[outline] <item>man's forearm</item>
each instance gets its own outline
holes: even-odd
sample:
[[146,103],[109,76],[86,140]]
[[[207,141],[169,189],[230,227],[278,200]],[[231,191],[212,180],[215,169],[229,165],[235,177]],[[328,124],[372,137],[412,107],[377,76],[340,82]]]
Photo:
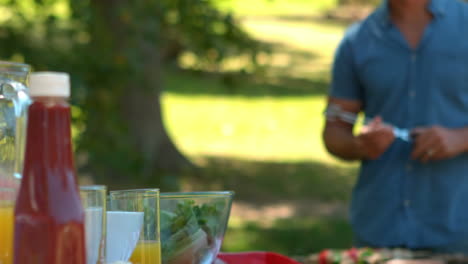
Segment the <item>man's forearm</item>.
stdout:
[[352,131],[340,126],[327,126],[324,132],[323,138],[327,149],[330,153],[342,159],[347,160],[362,160],[364,156],[361,149],[358,139],[353,135]]
[[458,141],[458,143],[461,149],[460,153],[467,153],[468,151],[468,127],[464,127],[459,129],[454,130],[457,135]]

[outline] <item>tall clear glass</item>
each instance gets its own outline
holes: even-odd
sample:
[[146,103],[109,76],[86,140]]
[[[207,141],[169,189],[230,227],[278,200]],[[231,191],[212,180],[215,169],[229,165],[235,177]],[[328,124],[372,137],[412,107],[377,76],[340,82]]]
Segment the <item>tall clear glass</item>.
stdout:
[[0,61],[0,187],[15,188],[19,188],[19,180],[21,176],[24,157],[26,134],[27,109],[30,103],[30,98],[28,94],[27,83],[30,67],[24,64]]
[[[107,261],[111,263],[117,261],[129,261],[133,264],[161,264],[160,234],[159,227],[159,189],[136,189],[134,190],[110,191],[110,202],[108,216],[108,231],[107,242],[116,244],[116,241],[127,241],[126,245],[120,246],[125,249],[116,252],[125,252],[128,254],[118,259],[114,253],[118,248],[111,249],[108,243],[107,257]],[[126,230],[130,228],[134,230]]]
[[11,264],[13,259],[13,235],[14,229],[13,225],[14,219],[14,204],[16,196],[16,189],[12,188],[4,188],[0,187],[0,264]]
[[103,185],[96,185],[92,186],[80,186],[80,194],[84,210],[85,210],[85,226],[86,240],[87,260],[87,264],[100,264],[105,263],[105,250],[106,228],[106,205],[107,187]]

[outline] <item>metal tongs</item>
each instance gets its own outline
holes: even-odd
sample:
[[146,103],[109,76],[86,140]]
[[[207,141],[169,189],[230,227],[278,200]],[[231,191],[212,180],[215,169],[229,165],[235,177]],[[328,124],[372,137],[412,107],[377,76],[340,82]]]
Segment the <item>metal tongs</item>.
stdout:
[[[327,119],[331,121],[340,120],[347,123],[354,125],[358,119],[358,115],[354,113],[343,110],[339,105],[334,104],[330,104],[325,111],[325,115]],[[388,123],[384,123],[391,127],[393,131],[395,137],[406,142],[411,142],[412,140],[411,133],[409,129],[400,128]],[[364,120],[364,125],[371,121],[371,118],[366,117]]]

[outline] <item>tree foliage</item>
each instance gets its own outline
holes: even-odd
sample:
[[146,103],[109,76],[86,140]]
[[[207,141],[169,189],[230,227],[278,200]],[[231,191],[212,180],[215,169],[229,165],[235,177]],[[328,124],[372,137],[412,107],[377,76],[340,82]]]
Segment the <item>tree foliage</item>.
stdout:
[[206,65],[216,65],[228,57],[247,53],[254,64],[258,46],[238,25],[233,16],[218,11],[209,0],[2,0],[3,4],[0,13],[4,14],[0,21],[0,55],[1,59],[23,60],[33,66],[35,70],[55,70],[71,72],[73,84],[73,110],[74,126],[79,133],[76,142],[83,171],[105,179],[132,175],[136,177],[151,177],[163,170],[174,170],[186,161],[177,151],[165,132],[161,118],[159,98],[162,88],[162,69],[175,64],[183,52],[191,52],[199,58],[199,63]]

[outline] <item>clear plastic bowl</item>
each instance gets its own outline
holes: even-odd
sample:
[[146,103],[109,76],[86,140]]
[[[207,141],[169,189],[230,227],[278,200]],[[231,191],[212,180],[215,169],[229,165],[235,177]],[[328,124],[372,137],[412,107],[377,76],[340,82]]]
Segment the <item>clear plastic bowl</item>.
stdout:
[[162,264],[211,264],[216,257],[220,249],[226,229],[230,213],[232,201],[234,193],[229,191],[221,192],[196,192],[160,193],[160,223],[162,259]]

